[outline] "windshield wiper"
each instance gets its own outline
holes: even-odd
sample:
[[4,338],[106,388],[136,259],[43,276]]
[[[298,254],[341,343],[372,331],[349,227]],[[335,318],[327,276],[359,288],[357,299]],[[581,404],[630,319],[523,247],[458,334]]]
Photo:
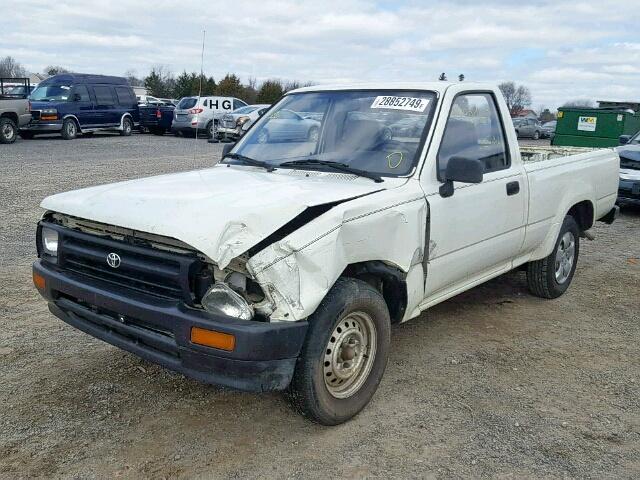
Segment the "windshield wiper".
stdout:
[[303,160],[297,160],[284,162],[279,165],[283,167],[288,166],[295,167],[299,166],[303,167],[307,166],[311,167],[316,166],[324,166],[363,177],[373,179],[377,184],[384,181],[381,176],[374,173],[352,167],[344,163],[326,160],[308,159]]
[[259,167],[266,169],[269,173],[275,170],[274,166],[266,162],[259,160],[254,159],[240,154],[234,153],[228,153],[223,159],[228,158],[239,161],[247,165]]

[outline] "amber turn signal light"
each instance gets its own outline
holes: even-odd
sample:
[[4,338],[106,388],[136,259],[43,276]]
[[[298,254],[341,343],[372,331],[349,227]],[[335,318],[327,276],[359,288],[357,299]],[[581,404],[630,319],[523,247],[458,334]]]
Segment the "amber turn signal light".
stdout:
[[44,290],[46,286],[46,281],[44,277],[39,274],[35,272],[33,272],[33,282],[36,287],[40,290]]
[[230,334],[209,330],[197,327],[192,327],[191,332],[191,342],[196,344],[228,351],[233,351],[235,347],[235,336]]

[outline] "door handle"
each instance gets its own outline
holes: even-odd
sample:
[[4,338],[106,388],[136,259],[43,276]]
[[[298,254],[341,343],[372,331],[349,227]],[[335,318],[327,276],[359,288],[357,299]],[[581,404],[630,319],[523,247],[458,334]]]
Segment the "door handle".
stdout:
[[514,195],[519,193],[520,189],[519,183],[518,181],[514,181],[506,184],[506,191],[508,196]]

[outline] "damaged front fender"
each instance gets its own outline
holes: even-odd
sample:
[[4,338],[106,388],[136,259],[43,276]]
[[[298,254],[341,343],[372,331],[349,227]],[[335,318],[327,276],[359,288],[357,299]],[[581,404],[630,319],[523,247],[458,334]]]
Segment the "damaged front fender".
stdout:
[[270,317],[272,321],[292,321],[304,319],[313,312],[348,265],[375,260],[392,265],[407,274],[407,290],[411,292],[404,320],[411,316],[417,305],[413,305],[423,292],[423,263],[427,214],[427,205],[423,192],[415,182],[408,182],[403,188],[382,191],[337,205],[285,237],[265,247],[249,259],[247,268],[272,302],[273,309]]

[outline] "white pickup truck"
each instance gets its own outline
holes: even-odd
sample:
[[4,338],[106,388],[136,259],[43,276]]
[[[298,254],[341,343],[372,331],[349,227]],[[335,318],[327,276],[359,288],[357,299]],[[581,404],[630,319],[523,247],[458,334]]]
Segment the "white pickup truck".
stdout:
[[[232,148],[225,148],[223,160],[211,168],[94,187],[50,196],[41,203],[46,212],[38,226],[38,258],[33,267],[34,282],[56,316],[86,333],[198,380],[252,391],[287,390],[295,408],[312,419],[326,425],[342,423],[356,414],[370,401],[383,375],[390,350],[390,325],[417,317],[427,308],[512,269],[523,268],[533,295],[551,299],[563,294],[571,284],[578,258],[580,241],[598,219],[610,223],[615,219],[619,156],[612,150],[520,149],[504,100],[496,87],[479,84],[438,82],[310,87],[292,91],[262,116]],[[312,137],[292,117],[317,120],[320,132]]]

